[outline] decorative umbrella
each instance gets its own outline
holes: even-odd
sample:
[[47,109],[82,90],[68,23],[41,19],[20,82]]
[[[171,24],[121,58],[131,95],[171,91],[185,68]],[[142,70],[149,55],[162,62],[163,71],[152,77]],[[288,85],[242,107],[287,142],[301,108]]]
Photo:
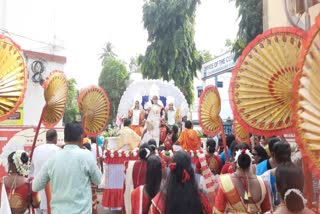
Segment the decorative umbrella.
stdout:
[[205,87],[200,97],[199,107],[198,111],[199,117],[199,123],[204,133],[210,136],[214,136],[221,132],[227,162],[229,160],[228,155],[225,134],[223,124],[221,119],[219,115],[221,109],[221,105],[220,96],[218,91],[216,87],[212,85]]
[[[81,92],[78,98],[78,103],[80,110],[82,114],[82,125],[84,130],[84,134],[92,137],[96,137],[102,132],[103,132],[107,124],[110,112],[110,104],[107,95],[101,87],[95,86],[90,86]],[[97,189],[93,184],[92,188],[93,202],[92,200],[93,208],[93,213],[97,213]],[[98,143],[96,144],[96,154],[99,159],[99,152]]]
[[230,100],[235,119],[247,130],[252,133],[265,136],[280,135],[285,133],[292,132],[292,111],[291,107],[292,97],[292,86],[294,77],[297,71],[297,64],[300,53],[302,49],[302,43],[305,36],[305,32],[299,29],[290,27],[284,28],[276,28],[269,30],[258,36],[246,47],[233,72],[230,87]]
[[[68,82],[66,77],[63,72],[54,69],[46,79],[43,85],[44,91],[44,96],[46,103],[42,111],[36,131],[34,139],[31,150],[30,158],[30,162],[31,162],[33,154],[37,140],[39,131],[42,123],[44,124],[46,128],[51,128],[55,126],[61,119],[65,110],[67,100],[68,96]],[[50,202],[51,198],[51,191],[50,186],[48,183],[45,188],[46,198],[47,196],[47,201],[48,213],[50,214],[51,212]]]
[[249,133],[246,129],[241,126],[237,120],[234,120],[233,127],[234,135],[238,143],[250,143],[250,138]]
[[64,113],[68,96],[68,82],[64,74],[60,71],[53,71],[52,73],[45,82],[43,86],[45,88],[44,95],[46,103],[46,109],[43,115],[43,119],[42,123],[48,128],[52,128],[53,127],[59,122],[62,117]]
[[66,77],[63,72],[56,70],[52,71],[45,81],[43,85],[44,91],[44,95],[46,103],[42,111],[36,131],[33,144],[31,149],[30,160],[32,159],[33,153],[36,143],[41,124],[43,123],[47,128],[51,128],[55,126],[61,119],[63,115],[65,108],[68,96],[68,82]]
[[292,104],[294,112],[295,136],[305,162],[316,176],[320,179],[320,132],[319,128],[320,124],[320,105],[319,107],[320,99],[320,57],[319,53],[320,41],[320,17],[317,17],[316,22],[310,30],[301,55],[299,63],[299,71],[296,76],[293,88],[293,96],[294,98]]
[[84,131],[86,135],[94,137],[98,136],[102,132],[103,132],[107,124],[109,116],[110,110],[110,104],[107,95],[101,87],[95,86],[91,86],[82,91],[78,98],[78,102],[80,110],[82,114],[82,123]]
[[199,123],[202,128],[203,131],[206,135],[213,136],[217,135],[220,130],[220,124],[219,115],[221,108],[221,102],[218,90],[215,86],[211,85],[212,86],[207,86],[200,96],[199,108],[198,109],[199,119]]
[[23,56],[20,47],[9,38],[3,35],[0,35],[0,98],[0,121],[6,120],[9,117],[16,112],[17,109],[22,102],[24,97],[25,92],[27,83],[27,71]]

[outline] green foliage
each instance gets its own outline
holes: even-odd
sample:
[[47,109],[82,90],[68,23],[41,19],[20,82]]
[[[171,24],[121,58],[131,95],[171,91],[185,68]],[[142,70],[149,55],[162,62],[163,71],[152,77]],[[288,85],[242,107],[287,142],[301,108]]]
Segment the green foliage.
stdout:
[[127,83],[129,79],[129,74],[125,66],[121,61],[116,58],[112,56],[108,56],[104,58],[103,70],[102,68],[102,70],[99,79],[99,86],[100,86],[104,89],[108,96],[110,103],[110,114],[109,121],[112,122],[116,119],[116,115],[117,113],[118,107],[121,97],[127,86]]
[[209,51],[207,50],[203,50],[199,52],[199,53],[203,60],[203,63],[206,63],[212,60],[213,58],[213,57]]
[[184,94],[189,104],[193,103],[193,79],[196,75],[197,69],[201,69],[202,59],[195,46],[194,37],[195,14],[196,8],[200,1],[198,0],[146,0],[143,7],[143,16],[144,26],[148,32],[148,40],[150,43],[146,51],[145,56],[140,56],[138,60],[141,66],[141,70],[143,77],[147,78],[168,80],[174,80],[175,84]]
[[103,53],[100,54],[100,59],[102,59],[102,65],[103,65],[106,58],[111,57],[117,57],[117,56],[113,51],[113,46],[111,42],[108,42],[104,45],[106,46],[102,48],[103,52]]
[[63,118],[63,122],[64,124],[75,121],[76,120],[78,115],[79,115],[79,109],[77,103],[78,91],[76,88],[76,84],[77,84],[75,79],[72,78],[68,80],[68,98],[65,111]]
[[238,17],[240,20],[239,24],[239,28],[237,38],[233,43],[232,50],[235,54],[235,60],[241,55],[243,50],[247,45],[248,43],[252,41],[255,37],[263,32],[263,0],[229,0],[231,1],[235,1],[236,6],[238,9]]

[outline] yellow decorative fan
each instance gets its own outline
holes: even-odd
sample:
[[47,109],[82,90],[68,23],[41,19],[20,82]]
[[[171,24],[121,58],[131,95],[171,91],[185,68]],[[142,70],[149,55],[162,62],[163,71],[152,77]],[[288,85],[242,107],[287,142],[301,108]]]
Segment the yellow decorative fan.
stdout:
[[235,137],[238,143],[249,143],[250,141],[249,136],[249,132],[240,125],[237,120],[234,120],[233,128],[234,134]]
[[259,36],[255,39],[246,47],[233,72],[230,87],[230,98],[233,111],[235,118],[245,129],[255,134],[268,136],[275,135],[280,135],[285,133],[292,132],[292,108],[291,110],[293,80],[298,69],[297,66],[299,55],[302,49],[302,43],[306,33],[300,29],[288,27],[289,28],[278,28],[272,29]]
[[30,154],[30,160],[32,160],[34,150],[37,140],[39,131],[42,123],[47,127],[45,128],[51,128],[55,126],[61,119],[63,115],[65,109],[68,96],[68,82],[63,72],[56,70],[50,73],[43,85],[44,91],[44,96],[46,103],[42,111],[36,131]]
[[45,90],[44,91],[44,95],[46,102],[45,110],[43,116],[43,123],[47,128],[51,128],[55,126],[61,119],[64,113],[68,96],[68,81],[66,77],[63,72],[59,71],[53,71],[48,77],[43,86]]
[[228,156],[226,140],[223,123],[219,115],[221,109],[221,105],[220,96],[218,90],[215,86],[211,85],[205,88],[202,93],[200,97],[199,107],[198,111],[199,117],[199,123],[202,128],[203,132],[209,136],[214,136],[221,132],[221,137],[224,145],[224,149],[226,156],[226,161],[230,161]]
[[102,132],[103,132],[107,124],[110,111],[110,106],[108,98],[106,94],[103,89],[97,86],[92,86],[82,91],[78,99],[79,108],[82,115],[82,121],[84,133],[89,136],[96,136]]
[[0,121],[6,120],[10,116],[15,113],[17,109],[23,100],[26,88],[27,80],[27,71],[23,56],[21,52],[20,47],[14,43],[11,39],[5,36],[0,35]]
[[212,85],[211,86],[207,86],[200,96],[199,109],[198,107],[199,122],[200,126],[201,126],[204,133],[210,136],[215,136],[220,130],[220,120],[219,115],[221,108],[221,103],[219,93],[216,87]]
[[305,42],[304,47],[299,63],[299,71],[295,79],[293,92],[294,98],[293,102],[295,130],[296,138],[303,156],[304,160],[312,168],[312,173],[317,175],[318,179],[320,177],[320,124],[320,60],[319,50],[320,44],[320,17],[317,17],[315,25],[310,30],[308,34],[308,38]]

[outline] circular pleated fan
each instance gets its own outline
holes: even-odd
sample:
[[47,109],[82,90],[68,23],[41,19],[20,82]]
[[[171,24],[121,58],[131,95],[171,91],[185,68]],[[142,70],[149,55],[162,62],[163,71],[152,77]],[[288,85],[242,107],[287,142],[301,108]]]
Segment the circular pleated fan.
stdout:
[[221,103],[219,93],[216,87],[212,85],[210,85],[205,88],[200,97],[199,107],[198,111],[199,117],[199,123],[202,128],[204,133],[210,136],[215,136],[220,130],[220,119],[219,115],[221,108]]
[[61,119],[63,116],[65,109],[68,97],[68,81],[66,77],[63,72],[55,70],[49,75],[43,85],[44,91],[44,96],[46,103],[45,109],[43,115],[42,122],[47,128],[51,128],[55,126]]
[[106,94],[102,88],[96,86],[92,86],[82,91],[78,99],[79,108],[82,115],[82,122],[85,134],[89,136],[96,136],[102,132],[103,132],[105,128],[108,121],[110,110],[110,106],[108,98]]
[[320,57],[319,53],[320,43],[320,17],[318,17],[314,26],[310,29],[308,38],[305,43],[303,51],[299,63],[299,71],[295,79],[293,92],[294,98],[293,103],[295,130],[296,138],[304,159],[312,169],[312,172],[316,174],[319,179],[320,177],[320,124],[320,84]]
[[3,121],[16,112],[17,109],[23,100],[26,88],[27,80],[27,71],[23,56],[20,50],[20,47],[14,43],[11,39],[5,36],[0,35],[0,121]]
[[255,134],[268,136],[284,134],[292,131],[292,111],[291,107],[292,97],[292,87],[294,78],[297,71],[297,62],[302,49],[302,43],[306,33],[300,29],[288,27],[289,28],[275,28],[265,32],[264,34],[258,36],[246,47],[233,72],[230,87],[230,100],[234,116],[245,129]]
[[248,143],[249,141],[249,133],[244,127],[239,124],[237,120],[234,120],[233,127],[233,131],[236,139],[238,143]]

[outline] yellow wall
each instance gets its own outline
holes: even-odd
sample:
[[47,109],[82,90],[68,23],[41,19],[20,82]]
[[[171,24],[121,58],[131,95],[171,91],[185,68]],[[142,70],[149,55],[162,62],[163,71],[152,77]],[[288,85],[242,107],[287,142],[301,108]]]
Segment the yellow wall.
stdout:
[[[288,18],[287,18],[285,6],[285,0],[263,0],[264,7],[263,10],[264,20],[263,24],[264,30],[266,30],[275,27],[287,26],[291,26],[291,25]],[[314,22],[315,17],[319,14],[320,10],[320,4],[317,4],[309,9],[309,11],[311,18],[311,26]],[[304,15],[303,17],[302,15],[300,24],[304,27]],[[293,9],[291,6],[290,10],[293,11]],[[295,0],[291,0],[294,4]]]

